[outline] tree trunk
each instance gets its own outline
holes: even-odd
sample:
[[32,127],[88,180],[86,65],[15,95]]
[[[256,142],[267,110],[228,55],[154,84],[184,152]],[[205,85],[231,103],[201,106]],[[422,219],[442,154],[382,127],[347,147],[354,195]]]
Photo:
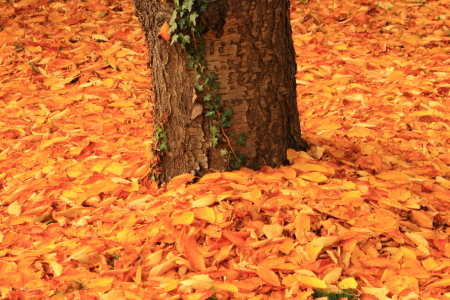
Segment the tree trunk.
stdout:
[[166,182],[176,175],[189,173],[200,176],[212,171],[224,171],[229,169],[228,156],[220,156],[220,150],[229,147],[246,155],[251,168],[256,169],[266,166],[277,167],[286,159],[286,149],[305,150],[306,144],[301,137],[298,111],[296,101],[296,85],[295,81],[296,65],[289,16],[289,0],[224,0],[215,2],[222,4],[225,23],[220,33],[210,32],[204,35],[206,42],[206,60],[208,69],[216,72],[221,85],[222,108],[233,108],[232,125],[228,132],[244,133],[248,138],[245,146],[239,146],[236,142],[236,137],[221,138],[217,146],[212,148],[209,129],[211,120],[203,114],[196,115],[202,101],[193,88],[195,82],[193,70],[186,65],[186,54],[177,42],[172,45],[160,37],[160,29],[164,22],[169,22],[172,14],[173,2],[157,0],[134,0],[137,14],[146,34],[151,56],[150,63],[154,82],[153,91],[156,96],[155,111],[155,128],[162,127],[167,132],[168,150],[159,152],[161,170],[160,181]]

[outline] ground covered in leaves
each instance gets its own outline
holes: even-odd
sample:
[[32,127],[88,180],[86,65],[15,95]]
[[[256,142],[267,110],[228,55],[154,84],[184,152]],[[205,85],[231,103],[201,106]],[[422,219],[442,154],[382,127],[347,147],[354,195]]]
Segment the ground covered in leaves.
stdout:
[[450,296],[450,213],[450,153],[448,143],[450,136],[450,46],[450,11],[448,1],[293,1],[291,14],[298,68],[297,87],[303,134],[312,146],[308,153],[289,151],[290,166],[210,174],[191,185],[192,175],[179,175],[163,190],[146,178],[152,163],[151,97],[149,87],[148,55],[142,31],[129,1],[98,2],[21,0],[0,3],[0,216],[0,291],[2,299],[306,299],[317,289],[355,289],[360,299],[442,299]]

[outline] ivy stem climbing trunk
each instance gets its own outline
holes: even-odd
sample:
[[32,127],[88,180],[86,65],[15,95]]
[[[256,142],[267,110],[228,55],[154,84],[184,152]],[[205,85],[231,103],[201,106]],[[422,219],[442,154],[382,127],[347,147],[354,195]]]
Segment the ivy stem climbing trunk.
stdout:
[[[166,182],[177,175],[189,172],[199,177],[214,170],[224,171],[230,169],[230,163],[235,157],[234,153],[244,154],[251,169],[256,169],[266,166],[277,167],[285,160],[287,149],[304,150],[307,144],[301,137],[298,111],[296,101],[296,85],[295,81],[296,65],[289,16],[289,0],[232,0],[210,1],[219,13],[199,17],[197,22],[202,22],[215,24],[204,36],[206,42],[205,57],[208,69],[216,73],[220,82],[221,112],[228,108],[233,110],[230,128],[222,128],[226,135],[220,138],[216,147],[212,147],[210,128],[214,121],[210,118],[204,116],[205,112],[202,95],[194,90],[195,77],[192,68],[186,65],[186,53],[177,42],[172,46],[160,36],[160,28],[171,19],[174,6],[173,1],[149,0],[134,0],[137,15],[146,34],[151,56],[150,63],[154,85],[152,89],[156,97],[155,110],[155,128],[161,128],[167,135],[167,150],[159,151],[161,172],[159,176],[159,181]],[[238,144],[236,140],[243,133],[247,138],[244,146]]]

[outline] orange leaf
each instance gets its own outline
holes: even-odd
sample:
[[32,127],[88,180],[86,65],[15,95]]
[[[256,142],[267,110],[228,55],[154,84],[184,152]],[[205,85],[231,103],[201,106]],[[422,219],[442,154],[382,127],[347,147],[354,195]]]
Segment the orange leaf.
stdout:
[[246,243],[244,239],[236,233],[231,232],[227,231],[223,231],[223,236],[229,240],[231,242],[239,247],[243,247],[246,246]]
[[392,82],[400,80],[404,78],[405,77],[405,73],[401,71],[393,71],[389,76],[388,81],[391,81]]
[[168,185],[168,189],[173,189],[178,187],[181,185],[191,181],[194,179],[194,175],[190,174],[181,174],[183,175],[179,175],[171,179]]
[[72,65],[74,63],[70,60],[64,59],[56,59],[52,61],[49,64],[50,67],[63,68],[65,68]]
[[370,260],[365,260],[361,261],[361,264],[366,267],[371,268],[399,268],[399,263],[395,261],[393,261],[383,257],[377,257],[379,258],[368,259]]
[[202,272],[206,269],[205,262],[205,260],[201,253],[196,249],[197,244],[196,246],[195,242],[190,242],[185,248],[185,253],[188,260],[192,267],[198,271]]
[[265,281],[270,284],[274,286],[279,286],[281,285],[280,282],[278,275],[270,269],[264,266],[258,266],[256,270],[257,275]]
[[164,22],[160,29],[160,35],[164,40],[169,41],[170,41],[171,37],[170,31],[169,33],[170,28],[169,24],[166,22]]

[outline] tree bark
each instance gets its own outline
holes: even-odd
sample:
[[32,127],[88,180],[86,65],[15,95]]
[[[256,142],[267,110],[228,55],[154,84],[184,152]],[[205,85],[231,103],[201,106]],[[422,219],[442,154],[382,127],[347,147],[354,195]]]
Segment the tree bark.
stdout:
[[[228,137],[233,149],[247,155],[250,167],[256,169],[266,166],[277,167],[286,159],[286,149],[304,150],[307,144],[301,137],[298,111],[296,101],[296,85],[295,80],[296,66],[289,15],[289,0],[222,0],[225,23],[221,32],[210,32],[205,34],[206,44],[206,58],[208,69],[216,72],[221,85],[222,107],[233,109],[232,126],[227,132],[245,133],[248,137],[245,146],[238,146],[234,138]],[[193,71],[186,65],[186,54],[177,43],[172,46],[159,36],[161,26],[171,18],[173,5],[171,1],[151,0],[134,0],[137,14],[145,32],[151,55],[150,62],[154,84],[152,88],[156,97],[155,110],[155,127],[163,127],[168,135],[168,151],[160,151],[161,181],[166,182],[176,175],[187,173],[201,176],[212,171],[224,171],[229,169],[228,158],[220,155],[220,149],[228,148],[227,138],[222,138],[216,148],[212,148],[209,131],[210,119],[203,114],[195,115],[202,101],[193,88],[195,80]]]

